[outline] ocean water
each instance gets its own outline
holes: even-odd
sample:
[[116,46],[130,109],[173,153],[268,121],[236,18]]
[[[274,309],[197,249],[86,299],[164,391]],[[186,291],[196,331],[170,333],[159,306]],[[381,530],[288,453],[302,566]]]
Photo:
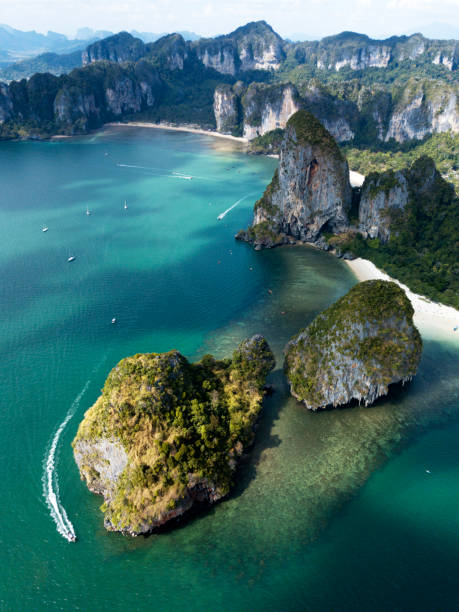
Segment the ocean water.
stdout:
[[[246,156],[235,143],[190,134],[114,127],[91,136],[51,143],[0,143],[0,335],[1,359],[0,459],[2,491],[0,518],[0,608],[6,610],[335,610],[457,610],[459,562],[458,344],[426,341],[420,370],[414,381],[369,408],[357,407],[311,414],[289,397],[281,374],[283,345],[295,332],[356,282],[344,263],[327,254],[299,246],[258,253],[233,239],[234,233],[250,221],[252,205],[272,175],[276,160]],[[234,494],[212,509],[151,537],[134,539],[104,531],[99,497],[92,495],[80,480],[69,444],[86,409],[94,402],[110,369],[123,357],[138,352],[178,349],[192,360],[207,352],[228,356],[242,338],[256,332],[265,334],[276,354],[277,367],[270,378],[277,391],[266,400],[253,449],[240,468]],[[72,525],[79,542],[70,544],[63,536]],[[216,217],[241,200],[221,221]]]

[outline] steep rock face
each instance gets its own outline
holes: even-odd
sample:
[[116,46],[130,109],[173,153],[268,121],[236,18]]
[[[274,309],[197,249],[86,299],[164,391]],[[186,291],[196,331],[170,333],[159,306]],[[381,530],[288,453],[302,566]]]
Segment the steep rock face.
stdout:
[[240,71],[257,70],[276,70],[285,56],[282,40],[265,21],[251,22],[227,35],[209,39],[202,39],[191,44],[199,60],[206,66],[214,69],[221,73],[233,75]]
[[237,130],[239,125],[239,114],[240,100],[230,85],[225,84],[217,87],[214,93],[214,101],[213,108],[217,127],[217,131],[226,134],[231,134]]
[[264,21],[260,21],[247,24],[247,25],[237,29],[231,36],[236,42],[238,55],[240,63],[240,70],[244,71],[249,70],[275,70],[279,68],[281,62],[285,56],[283,48],[283,42],[280,36]]
[[187,44],[183,37],[179,34],[170,34],[159,39],[153,43],[148,44],[146,47],[149,55],[158,58],[162,66],[170,70],[183,70],[185,61],[188,57],[188,51]]
[[452,191],[441,176],[431,158],[425,156],[416,160],[411,167],[395,172],[391,170],[381,173],[372,173],[367,176],[362,187],[361,197],[359,205],[359,224],[358,228],[364,238],[379,238],[382,243],[388,242],[391,236],[400,230],[400,216],[411,202],[416,202],[418,207],[422,201],[432,202],[435,207],[435,199],[441,197],[445,198],[445,194],[442,195],[442,189],[446,186],[446,193]]
[[387,132],[385,136],[386,141],[392,138],[399,142],[411,139],[421,139],[426,135],[433,132],[442,132],[450,130],[454,132],[459,132],[459,110],[458,101],[459,91],[457,86],[442,84],[428,80],[418,81],[414,79],[406,84],[401,94],[401,98],[391,114]]
[[296,240],[314,242],[324,230],[340,233],[348,228],[348,212],[351,201],[351,191],[347,161],[343,157],[335,141],[318,120],[306,111],[300,110],[289,119],[281,146],[279,167],[261,199],[255,204],[253,225],[245,232],[240,232],[236,238],[253,243],[257,249]]
[[326,53],[321,53],[317,60],[317,67],[320,68],[332,69],[338,71],[343,67],[348,66],[354,70],[360,70],[371,67],[387,67],[391,59],[391,49],[385,46],[368,45],[368,47],[352,50],[342,51],[336,57],[331,57]]
[[199,41],[194,45],[197,58],[208,68],[211,68],[223,74],[235,75],[238,69],[238,59],[232,41],[227,41],[215,42],[213,38],[208,40]]
[[73,442],[74,454],[81,476],[90,490],[104,496],[104,524],[107,529],[134,535],[147,533],[189,510],[197,502],[213,503],[230,492],[237,463],[244,450],[253,441],[253,427],[261,407],[265,377],[274,366],[274,358],[265,338],[257,335],[242,342],[230,360],[218,361],[208,354],[199,363],[191,364],[177,351],[160,354],[140,354],[122,360],[109,374],[101,396],[85,415]]
[[403,211],[408,201],[408,183],[402,171],[395,172],[390,170],[381,174],[373,173],[366,177],[362,190],[359,208],[359,229],[364,237],[377,238],[386,243],[390,238],[391,216],[395,209]]
[[53,107],[57,121],[65,124],[72,125],[78,122],[78,127],[80,131],[85,131],[88,127],[88,121],[91,116],[98,117],[100,113],[100,109],[96,105],[94,94],[84,94],[76,87],[69,86],[59,91],[55,99]]
[[61,125],[71,127],[72,133],[79,133],[99,124],[104,120],[108,120],[126,113],[138,112],[154,105],[157,91],[159,91],[161,85],[158,76],[151,66],[145,67],[144,63],[140,60],[133,69],[126,70],[116,65],[104,79],[103,83],[104,87],[90,88],[70,82],[65,82],[64,87],[58,91],[54,101],[53,107],[55,118]]
[[139,39],[134,37],[125,31],[96,42],[88,46],[82,53],[82,62],[83,66],[97,61],[105,60],[119,63],[127,61],[136,61],[146,54],[146,49],[145,44]]
[[419,34],[408,36],[392,37],[385,40],[374,40],[365,35],[352,32],[343,32],[337,35],[326,37],[318,41],[295,43],[290,45],[289,52],[299,61],[316,67],[320,69],[338,71],[344,67],[354,70],[361,70],[372,67],[389,67],[399,62],[419,60],[428,63],[440,64],[451,70],[455,70],[458,65],[459,52],[457,41],[439,40],[430,40]]
[[379,397],[388,393],[389,385],[410,380],[416,373],[421,356],[422,344],[420,335],[413,323],[413,307],[404,292],[396,283],[376,280],[358,284],[332,306],[316,317],[308,327],[297,334],[288,344],[285,351],[285,370],[290,386],[291,394],[312,411],[331,406],[344,405],[354,400],[370,405]]
[[13,106],[9,92],[8,86],[4,83],[0,83],[0,124],[7,120],[11,117],[13,110]]
[[295,87],[289,84],[271,85],[252,83],[245,94],[242,99],[243,113],[243,131],[244,137],[250,140],[256,137],[264,134],[272,130],[285,127],[289,118],[299,109],[298,93]]

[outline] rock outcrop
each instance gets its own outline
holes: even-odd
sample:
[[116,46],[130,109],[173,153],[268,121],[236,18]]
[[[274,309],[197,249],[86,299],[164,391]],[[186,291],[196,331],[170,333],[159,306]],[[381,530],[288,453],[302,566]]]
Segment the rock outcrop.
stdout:
[[11,117],[13,110],[13,106],[11,98],[9,93],[9,89],[7,85],[3,83],[0,83],[0,124],[7,120]]
[[206,66],[224,74],[235,75],[238,71],[259,70],[276,70],[285,56],[283,48],[284,42],[265,21],[259,21],[246,24],[229,34],[211,39],[204,39],[191,43],[191,47],[200,61]]
[[185,61],[188,57],[188,46],[183,37],[179,34],[170,34],[159,39],[153,43],[146,45],[149,56],[156,58],[164,68],[171,70],[183,70]]
[[359,208],[359,230],[365,238],[379,238],[383,243],[389,240],[393,214],[395,210],[401,211],[405,209],[409,196],[408,183],[403,172],[390,170],[380,174],[374,172],[367,176],[363,185]]
[[404,85],[398,102],[392,110],[387,131],[384,138],[387,142],[392,138],[399,142],[403,142],[412,139],[422,139],[428,134],[448,131],[459,132],[459,87],[427,79],[422,80],[412,79]]
[[316,118],[306,111],[300,110],[289,119],[281,146],[279,167],[261,199],[255,204],[253,225],[246,231],[241,231],[236,237],[254,244],[255,248],[268,248],[273,246],[298,240],[306,242],[315,242],[323,231],[339,233],[348,229],[348,213],[352,195],[349,179],[348,163],[341,153],[334,139]]
[[343,32],[337,35],[329,36],[317,41],[295,43],[288,49],[289,53],[302,63],[308,64],[322,70],[337,71],[346,68],[353,70],[363,70],[369,68],[385,68],[403,61],[418,61],[445,66],[449,70],[455,70],[459,63],[459,48],[456,40],[431,40],[426,38],[421,34],[414,34],[410,36],[396,36],[383,40],[372,39],[365,35],[352,32]]
[[243,115],[243,133],[244,137],[250,140],[256,137],[278,128],[285,128],[288,120],[300,108],[298,92],[294,86],[290,84],[282,84],[268,85],[260,83],[252,83],[247,90],[242,99]]
[[432,159],[425,156],[415,161],[411,167],[395,172],[391,170],[381,173],[372,173],[367,176],[362,187],[359,209],[359,220],[358,229],[365,238],[377,238],[383,243],[388,242],[392,234],[396,234],[400,229],[406,225],[406,220],[401,225],[403,214],[410,202],[415,202],[420,207],[422,202],[435,202],[436,198],[445,199],[445,194],[441,194],[444,186],[451,198],[452,188],[448,189],[447,184],[438,172]]
[[392,282],[375,280],[361,283],[355,286],[343,297],[325,311],[317,316],[307,328],[299,332],[288,344],[285,351],[285,371],[292,395],[311,410],[344,405],[354,400],[370,405],[379,397],[388,393],[389,387],[393,383],[409,381],[416,373],[422,353],[422,341],[419,333],[413,323],[413,308],[405,293],[397,284]]
[[217,128],[217,131],[224,134],[232,134],[238,130],[240,121],[240,100],[233,87],[229,84],[219,85],[216,89],[215,88],[213,109]]
[[146,47],[142,40],[134,37],[127,32],[120,32],[120,33],[98,41],[88,46],[82,53],[82,62],[83,66],[95,62],[103,60],[120,63],[127,61],[136,61],[145,55],[146,51]]
[[230,491],[238,459],[253,439],[253,427],[261,407],[265,377],[274,366],[274,357],[263,336],[254,336],[241,343],[231,360],[218,361],[209,355],[193,365],[177,351],[160,354],[140,354],[122,360],[109,374],[101,396],[85,415],[73,442],[74,454],[81,476],[91,491],[103,495],[104,524],[107,529],[134,535],[147,533],[186,512],[196,503],[214,503]]

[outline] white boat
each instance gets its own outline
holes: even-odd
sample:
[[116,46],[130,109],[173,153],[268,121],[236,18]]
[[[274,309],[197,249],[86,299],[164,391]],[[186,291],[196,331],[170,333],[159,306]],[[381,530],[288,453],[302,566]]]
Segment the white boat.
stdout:
[[125,210],[128,209],[127,201],[125,200],[124,204],[124,208]]
[[87,206],[86,211],[86,215],[89,216],[91,215],[91,212]]
[[42,230],[43,232],[47,232],[48,231],[48,227],[44,225],[43,224]]
[[75,256],[71,255],[68,258],[68,262],[71,262],[75,260],[76,258]]
[[114,318],[116,317],[112,318],[111,323],[114,324],[116,323],[116,318]]

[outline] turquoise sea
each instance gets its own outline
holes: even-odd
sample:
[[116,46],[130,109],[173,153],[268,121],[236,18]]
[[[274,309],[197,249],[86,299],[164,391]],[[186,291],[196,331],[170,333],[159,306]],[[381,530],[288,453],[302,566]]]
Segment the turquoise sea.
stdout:
[[[281,611],[444,611],[458,610],[459,543],[459,348],[446,342],[426,341],[420,370],[414,381],[369,408],[357,407],[311,414],[288,396],[281,374],[282,350],[289,337],[357,282],[344,263],[325,253],[297,246],[258,253],[233,239],[235,232],[250,222],[252,206],[271,176],[277,160],[246,156],[236,143],[192,134],[133,128],[108,128],[94,135],[55,142],[0,143],[0,462],[1,476],[0,534],[0,610]],[[228,356],[241,339],[256,332],[263,333],[275,351],[278,365],[270,378],[277,391],[266,400],[252,452],[240,469],[234,494],[206,512],[150,537],[133,539],[104,531],[99,499],[82,484],[69,446],[85,410],[95,401],[110,369],[123,357],[138,352],[178,349],[192,360],[207,352]],[[79,540],[70,544],[58,531],[65,512]],[[242,199],[221,221],[216,217]]]

